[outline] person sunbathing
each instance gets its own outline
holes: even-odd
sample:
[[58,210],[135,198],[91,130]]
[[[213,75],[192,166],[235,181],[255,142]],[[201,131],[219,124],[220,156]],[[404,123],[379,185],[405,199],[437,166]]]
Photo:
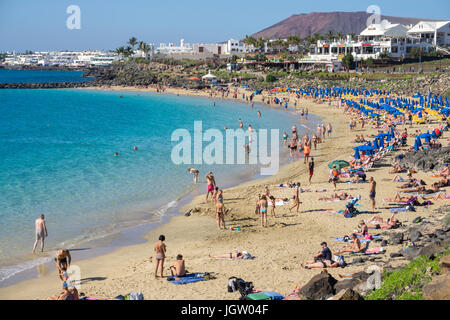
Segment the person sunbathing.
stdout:
[[365,250],[365,247],[361,245],[361,243],[356,234],[352,232],[351,236],[352,244],[344,247],[335,251],[335,254],[338,254],[346,252],[351,252],[355,253],[362,252]]
[[395,217],[396,213],[393,213],[391,217],[386,219],[382,218],[382,217],[376,214],[372,216],[370,220],[365,221],[369,229],[387,229],[396,228],[400,225],[400,221]]
[[355,234],[360,236],[365,237],[368,232],[368,227],[365,223],[364,220],[361,220],[358,225],[358,232],[355,232]]
[[58,294],[47,298],[47,300],[79,300],[79,295],[77,289],[73,286],[71,284],[69,288],[69,286],[65,281],[62,286],[63,287],[62,291]]
[[249,252],[245,251],[240,252],[236,249],[231,252],[227,254],[219,255],[208,255],[212,258],[219,259],[248,259],[252,257],[250,253],[249,255]]
[[313,260],[309,261],[308,260],[305,264],[301,264],[301,267],[307,269],[331,268],[335,268],[339,267],[339,262],[333,262],[332,259],[332,254],[331,250],[327,247],[327,243],[322,241],[321,245],[322,249],[314,255]]
[[327,201],[342,200],[346,200],[353,199],[353,196],[350,195],[344,192],[340,193],[334,193],[336,194],[329,196],[331,197],[323,197],[318,199],[318,200],[323,201]]
[[432,189],[425,189],[427,188],[423,185],[415,188],[410,189],[406,189],[402,192],[408,193],[417,192],[420,194],[432,194],[440,191],[440,188],[436,185],[434,185],[430,188]]
[[406,196],[402,197],[398,192],[396,195],[396,196],[393,201],[398,202],[404,202],[406,203],[411,202],[417,199],[417,197],[413,196]]
[[442,180],[433,184],[432,186],[436,186],[440,188],[441,188],[445,187],[450,186],[450,180],[447,178],[443,178]]
[[396,188],[403,189],[415,188],[419,186],[418,182],[415,180],[413,180],[409,182],[402,185]]
[[392,168],[389,172],[390,174],[399,173],[405,172],[407,169],[402,167],[398,164],[396,164],[395,163],[394,168]]
[[445,164],[444,167],[438,175],[444,177],[446,177],[450,175],[450,170],[447,164]]
[[427,200],[436,200],[434,201],[441,200],[449,200],[450,198],[450,194],[444,193],[437,193],[436,195],[422,196],[422,199]]

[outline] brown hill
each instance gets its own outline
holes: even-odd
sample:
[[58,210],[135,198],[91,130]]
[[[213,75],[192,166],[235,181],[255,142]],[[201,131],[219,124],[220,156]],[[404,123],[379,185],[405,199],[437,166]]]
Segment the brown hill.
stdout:
[[[307,14],[300,14],[294,15],[276,24],[254,34],[251,36],[258,38],[284,38],[290,35],[299,35],[303,38],[311,34],[318,33],[325,34],[332,29],[335,33],[340,32],[345,35],[353,33],[358,34],[366,28],[368,18],[373,15],[365,12],[314,12]],[[430,19],[408,18],[385,16],[381,16],[381,20],[385,19],[393,23],[400,23],[406,25],[413,24],[426,20],[430,21]]]

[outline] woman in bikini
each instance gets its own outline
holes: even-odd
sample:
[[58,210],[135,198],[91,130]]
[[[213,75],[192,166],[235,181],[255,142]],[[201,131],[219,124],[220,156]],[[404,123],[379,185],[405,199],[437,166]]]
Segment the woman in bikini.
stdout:
[[260,203],[259,201],[260,207],[261,225],[263,227],[267,227],[267,215],[268,203],[267,198],[264,194],[261,198]]
[[243,259],[246,257],[251,257],[251,255],[246,251],[239,252],[236,248],[235,250],[234,250],[228,254],[220,255],[208,255],[212,258],[219,259]]
[[400,223],[400,221],[395,217],[396,213],[392,213],[394,214],[389,218],[385,219],[378,215],[374,215],[370,220],[364,222],[367,224],[367,225],[369,229],[387,229],[396,228]]
[[155,275],[155,280],[157,277],[157,273],[159,265],[160,267],[160,273],[162,279],[163,277],[163,268],[165,257],[166,250],[166,246],[164,242],[165,241],[165,237],[164,235],[160,235],[158,242],[155,243],[154,248],[156,262]]
[[352,233],[351,238],[352,240],[352,244],[344,247],[335,251],[335,254],[338,254],[346,252],[359,252],[363,251],[364,247],[362,246],[360,241],[355,233]]
[[[221,225],[223,225],[223,229],[226,229],[225,225],[224,216],[225,212],[225,208],[223,202],[223,197],[222,196],[218,197],[216,204],[216,220],[219,232],[221,229]],[[220,193],[221,195],[221,190]]]

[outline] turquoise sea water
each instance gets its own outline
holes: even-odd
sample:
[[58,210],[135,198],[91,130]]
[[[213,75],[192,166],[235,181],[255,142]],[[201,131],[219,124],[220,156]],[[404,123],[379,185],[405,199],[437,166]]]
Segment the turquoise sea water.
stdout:
[[[249,123],[257,130],[263,128],[279,128],[280,135],[298,121],[288,112],[256,105],[253,110],[249,105],[227,101],[217,100],[214,108],[210,99],[131,92],[115,92],[73,89],[61,90],[0,90],[0,153],[2,157],[0,169],[0,276],[0,282],[21,270],[34,266],[40,261],[30,254],[34,240],[34,221],[41,213],[45,214],[49,233],[46,245],[47,251],[62,247],[73,248],[84,241],[103,237],[124,228],[157,218],[165,214],[167,208],[173,207],[180,196],[193,189],[192,177],[187,171],[188,165],[175,165],[171,160],[172,147],[177,144],[171,141],[171,133],[180,127],[193,133],[194,121],[202,120],[204,132],[209,128],[223,130],[224,126],[234,129],[239,127],[238,118],[243,119],[245,129]],[[258,166],[240,165],[203,165],[191,165],[200,170],[200,181],[204,183],[206,171],[214,171],[219,186],[232,183],[245,175],[253,175],[259,172]],[[313,116],[308,126],[313,130],[318,122]],[[206,188],[201,183],[197,186],[203,194]],[[119,157],[112,157],[115,152],[119,152]],[[259,109],[263,117],[256,116]]]
[[86,77],[82,77],[83,71],[63,71],[41,70],[22,70],[4,69],[0,69],[0,83],[36,83],[69,82],[82,82],[86,81],[93,80],[93,78]]

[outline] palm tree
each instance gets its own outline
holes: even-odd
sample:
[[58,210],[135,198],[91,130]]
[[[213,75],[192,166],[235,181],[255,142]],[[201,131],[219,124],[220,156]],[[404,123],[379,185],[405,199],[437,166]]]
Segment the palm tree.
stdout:
[[264,38],[260,38],[256,40],[256,47],[257,47],[259,52],[262,52],[265,46],[266,40],[262,39]]
[[139,50],[143,52],[145,57],[147,57],[147,54],[150,50],[150,46],[144,42],[142,41],[140,41],[139,44]]
[[132,55],[134,52],[133,48],[129,46],[127,46],[124,50],[124,54],[123,52],[124,57],[128,57]]
[[116,53],[120,56],[124,57],[125,49],[126,48],[122,46],[113,51]]
[[337,36],[338,40],[342,40],[344,37],[344,36],[341,32],[337,32]]
[[129,46],[130,44],[133,50],[134,50],[134,47],[137,43],[137,39],[135,37],[131,37],[128,42]]
[[335,35],[333,30],[329,30],[326,36],[327,36],[327,39],[331,41],[332,39],[333,41],[334,35]]
[[324,40],[324,36],[323,35],[319,33],[315,33],[314,36],[315,42],[317,42],[319,40]]

